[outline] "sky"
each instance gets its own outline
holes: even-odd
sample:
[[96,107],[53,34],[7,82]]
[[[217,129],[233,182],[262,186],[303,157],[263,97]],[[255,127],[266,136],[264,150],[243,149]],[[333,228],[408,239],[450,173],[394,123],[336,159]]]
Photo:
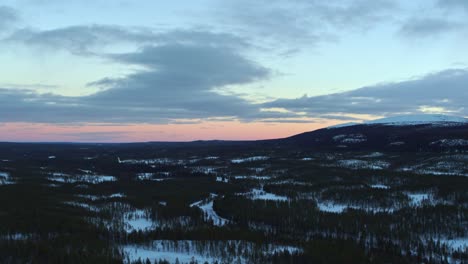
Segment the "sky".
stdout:
[[397,115],[434,113],[468,117],[468,0],[339,0],[333,1],[311,0],[197,0],[191,1],[111,0],[1,0],[0,8],[0,141],[33,142],[111,142],[207,140],[214,139],[237,140],[279,138],[340,123],[361,121]]

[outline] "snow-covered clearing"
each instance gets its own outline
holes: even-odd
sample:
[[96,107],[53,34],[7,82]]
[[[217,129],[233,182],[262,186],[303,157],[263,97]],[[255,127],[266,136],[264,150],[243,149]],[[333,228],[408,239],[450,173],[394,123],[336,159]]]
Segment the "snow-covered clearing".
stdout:
[[364,206],[354,205],[341,204],[327,201],[328,202],[317,202],[317,205],[319,210],[324,212],[335,213],[342,213],[346,211],[348,209],[363,210],[367,212],[379,213],[380,212],[392,212],[396,209],[392,208],[388,208],[371,206],[369,207]]
[[223,226],[229,223],[229,220],[223,218],[218,215],[215,211],[213,207],[213,203],[214,199],[218,196],[215,194],[210,194],[210,198],[208,199],[199,201],[191,204],[190,207],[197,207],[201,209],[204,213],[205,220],[211,220],[215,226]]
[[157,223],[153,222],[150,218],[148,214],[145,210],[138,209],[133,211],[125,213],[123,218],[124,222],[124,228],[126,232],[130,233],[133,231],[148,231],[156,227],[157,227]]
[[378,160],[374,161],[361,160],[355,159],[351,159],[347,160],[340,160],[335,163],[340,167],[354,169],[365,169],[378,170],[382,170],[388,168],[390,165],[390,163],[383,161]]
[[277,195],[272,193],[269,193],[263,190],[263,188],[259,189],[258,189],[255,188],[250,191],[251,192],[239,194],[245,196],[253,200],[260,200],[279,201],[287,201],[289,197]]
[[410,204],[414,206],[420,206],[424,203],[423,202],[429,201],[427,202],[431,201],[431,195],[428,193],[409,193],[407,195],[410,200]]
[[[182,240],[175,241],[161,240],[156,240],[148,245],[126,245],[122,247],[123,253],[129,258],[130,262],[140,260],[144,261],[148,258],[152,263],[156,260],[166,260],[172,263],[176,263],[177,259],[181,263],[189,263],[194,260],[201,264],[205,262],[212,263],[216,261],[223,263],[251,263],[250,257],[258,246],[252,243],[243,241],[204,241]],[[286,251],[292,254],[302,252],[302,249],[296,247],[270,244],[261,245],[263,255],[270,255]],[[232,248],[240,254],[236,255],[226,254],[226,248]]]
[[269,176],[234,176],[234,179],[238,180],[245,179],[264,180],[269,180],[273,177]]
[[57,173],[52,173],[48,178],[48,180],[61,183],[72,183],[83,182],[91,184],[97,184],[107,182],[117,181],[117,178],[113,176],[103,175],[74,175],[74,176],[62,173],[59,173],[55,172]]
[[468,237],[464,238],[446,239],[441,239],[441,243],[443,243],[447,245],[451,250],[455,251],[460,250],[458,251],[466,252],[468,249]]
[[14,182],[11,179],[11,177],[9,173],[5,172],[0,172],[0,185],[12,184]]
[[260,161],[267,160],[270,158],[266,156],[254,156],[252,157],[243,158],[233,159],[231,161],[232,163],[237,164],[247,162]]
[[376,189],[390,189],[390,187],[386,185],[382,184],[374,184],[370,185],[371,188]]

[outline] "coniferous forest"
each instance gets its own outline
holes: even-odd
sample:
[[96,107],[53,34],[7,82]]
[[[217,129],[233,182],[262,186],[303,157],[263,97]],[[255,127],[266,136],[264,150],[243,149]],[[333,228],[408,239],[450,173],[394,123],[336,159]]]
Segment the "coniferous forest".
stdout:
[[[196,142],[189,144],[150,143],[132,144],[0,144],[0,263],[468,263],[468,179],[466,175],[468,156],[463,152],[420,152],[314,151],[305,148],[270,145],[259,146],[245,143]],[[458,164],[456,172],[449,174],[431,167],[438,164]]]

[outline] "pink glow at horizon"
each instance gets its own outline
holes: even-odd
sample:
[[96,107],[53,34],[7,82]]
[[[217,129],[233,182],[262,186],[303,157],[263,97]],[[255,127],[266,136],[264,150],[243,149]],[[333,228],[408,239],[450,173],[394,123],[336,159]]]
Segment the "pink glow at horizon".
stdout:
[[321,123],[252,123],[230,122],[205,122],[193,124],[132,124],[126,125],[104,124],[60,125],[36,123],[5,123],[0,125],[0,141],[15,142],[135,142],[158,141],[182,141],[205,140],[250,140],[267,139],[287,137],[296,134],[317,129],[336,124],[336,122],[328,121]]

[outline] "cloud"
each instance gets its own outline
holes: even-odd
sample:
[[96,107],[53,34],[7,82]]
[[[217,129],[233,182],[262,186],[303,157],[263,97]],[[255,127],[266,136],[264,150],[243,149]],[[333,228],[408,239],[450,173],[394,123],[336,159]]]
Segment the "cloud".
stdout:
[[126,43],[148,43],[156,40],[156,35],[150,30],[141,28],[135,29],[130,29],[113,25],[90,25],[88,26],[73,26],[49,30],[36,30],[29,28],[22,29],[15,32],[5,40],[12,42],[19,42],[27,45],[40,47],[52,50],[63,49],[67,50],[74,54],[85,55],[93,54],[93,49],[106,46],[117,43],[119,44]]
[[435,18],[429,17],[427,18],[413,18],[406,21],[402,26],[400,30],[401,34],[407,37],[436,37],[441,34],[448,33],[452,32],[464,26],[463,24],[458,22],[448,20],[444,18]]
[[426,109],[439,110],[442,112],[468,116],[468,110],[465,103],[468,102],[468,69],[451,69],[425,76],[417,79],[394,83],[384,84],[366,87],[346,92],[312,97],[305,96],[295,99],[281,99],[271,102],[265,103],[263,107],[283,108],[295,112],[306,112],[309,117],[320,116],[324,114],[344,113],[351,114],[364,114],[384,116],[399,114],[427,112]]
[[[256,105],[234,95],[223,95],[214,91],[229,85],[241,85],[268,78],[271,71],[247,58],[242,52],[246,44],[240,39],[232,35],[195,31],[174,31],[152,36],[159,41],[133,52],[114,54],[98,54],[117,63],[139,65],[142,70],[122,78],[108,77],[88,84],[104,88],[92,95],[79,97],[69,97],[50,94],[37,94],[34,90],[0,89],[0,111],[9,113],[0,117],[0,121],[47,122],[59,123],[80,122],[133,122],[168,123],[178,119],[188,119],[222,117],[237,118],[252,118],[256,116],[264,116]],[[45,41],[46,46],[63,45],[70,39],[63,42],[52,36],[53,42]],[[120,30],[110,30],[108,36],[122,35]],[[102,36],[95,39],[93,34],[89,39],[96,43],[102,40]],[[123,34],[130,40],[136,37],[131,34]],[[79,50],[87,50],[83,47],[78,45]],[[102,29],[107,27],[96,27]]]
[[1,32],[6,29],[7,29],[13,24],[19,20],[19,17],[16,10],[12,8],[5,6],[0,6],[0,32]]
[[261,1],[232,0],[223,2],[224,9],[219,13],[222,22],[249,34],[254,38],[269,39],[276,43],[278,41],[296,45],[305,43],[311,44],[330,39],[335,39],[339,31],[348,30],[365,30],[375,25],[379,22],[387,20],[391,16],[391,12],[398,7],[393,1],[383,0],[371,1],[361,0],[353,1],[349,0],[327,1],[313,0],[275,1],[259,0]]
[[199,44],[180,44],[176,43],[157,46],[148,46],[135,53],[112,55],[111,58],[122,63],[144,66],[146,70],[126,77],[122,79],[104,79],[95,83],[111,88],[88,97],[87,101],[104,105],[119,105],[141,109],[150,108],[157,108],[173,114],[180,113],[180,118],[212,117],[219,116],[237,116],[244,111],[257,111],[250,103],[236,96],[222,95],[213,91],[213,89],[230,85],[237,85],[244,84],[267,78],[269,74],[269,70],[256,64],[242,56],[236,49],[228,48],[223,45],[217,46],[213,45],[209,46]]
[[437,4],[438,4],[438,6],[443,8],[459,10],[463,10],[468,12],[468,2],[465,0],[439,0]]
[[161,45],[179,43],[179,44],[202,43],[207,46],[218,45],[223,45],[229,48],[249,48],[248,42],[241,38],[229,33],[221,33],[190,29],[181,29],[162,32],[158,32],[153,29],[142,27],[134,27],[132,28],[115,25],[86,25],[72,26],[47,30],[38,30],[30,28],[19,29],[6,39],[7,42],[20,43],[30,46],[37,47],[52,51],[61,50],[65,50],[76,55],[90,55],[101,56],[109,47],[127,44],[132,44],[138,47],[155,44]]
[[458,33],[464,30],[468,29],[467,17],[468,11],[468,2],[464,0],[438,0],[440,1],[428,3],[431,9],[422,11],[420,5],[418,9],[412,11],[408,18],[404,19],[399,30],[400,34],[405,37],[415,38],[438,37],[443,34],[454,33]]
[[[179,119],[185,122],[192,120],[239,120],[244,121],[300,123],[326,119],[357,120],[361,117],[384,116],[413,113],[444,113],[468,116],[466,105],[468,98],[468,69],[452,69],[401,82],[384,84],[366,87],[347,92],[311,97],[305,96],[295,99],[280,99],[259,105],[253,104],[238,97],[221,95],[210,91],[209,86],[192,86],[183,81],[182,74],[178,79],[170,80],[171,74],[150,72],[137,74],[112,84],[113,88],[90,96],[80,97],[66,97],[49,94],[40,95],[30,90],[0,89],[0,111],[5,114],[0,115],[0,122],[24,122],[69,123],[89,122],[100,123],[177,123]],[[222,81],[216,77],[212,80],[191,79],[200,84],[221,84],[254,79],[264,75],[256,75],[255,71],[239,79],[232,79],[228,82]],[[283,111],[261,111],[261,109],[283,109]],[[147,73],[153,73],[153,77],[146,76]],[[140,54],[146,54],[147,51],[142,50]],[[204,72],[198,71],[196,75]]]

